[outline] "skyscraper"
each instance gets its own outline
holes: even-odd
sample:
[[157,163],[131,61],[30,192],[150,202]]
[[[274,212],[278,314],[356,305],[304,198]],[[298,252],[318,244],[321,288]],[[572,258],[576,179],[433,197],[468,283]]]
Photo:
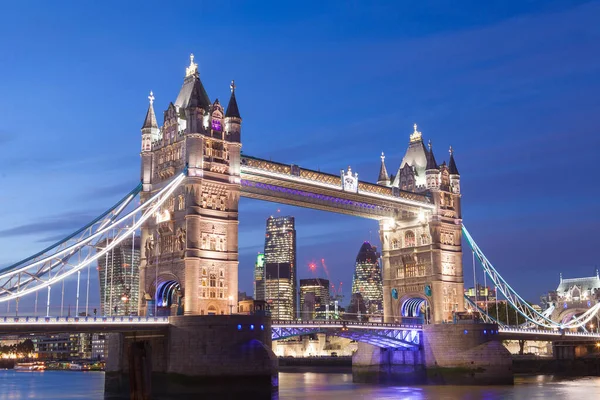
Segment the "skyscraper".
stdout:
[[325,279],[318,278],[314,279],[300,279],[300,318],[303,320],[311,320],[315,319],[315,312],[321,307],[327,307],[330,303],[329,280]]
[[[98,259],[98,266],[100,289],[101,315],[129,315],[133,313],[137,314],[138,308],[139,278],[140,244],[140,237],[126,238],[105,254]],[[112,239],[105,239],[97,244],[97,249],[99,250],[106,247],[110,243]]]
[[295,319],[297,307],[296,260],[296,234],[294,217],[287,216],[283,217],[268,217],[266,225],[266,231],[264,255],[265,269],[265,300],[268,304],[273,319],[279,319],[290,320]]
[[381,270],[379,265],[378,254],[375,247],[368,242],[364,242],[360,249],[356,258],[355,271],[353,278],[352,295],[360,294],[365,306],[367,315],[381,315],[383,311],[383,298]]
[[258,253],[255,264],[254,277],[254,299],[264,301],[265,299],[265,257],[264,253]]

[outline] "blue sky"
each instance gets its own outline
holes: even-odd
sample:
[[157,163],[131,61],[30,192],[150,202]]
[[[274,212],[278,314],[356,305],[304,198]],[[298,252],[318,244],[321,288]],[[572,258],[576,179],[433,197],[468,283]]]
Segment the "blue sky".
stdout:
[[[462,180],[464,223],[507,280],[528,299],[536,301],[542,292],[557,287],[559,271],[569,276],[591,275],[598,264],[599,188],[597,178],[600,116],[598,112],[600,84],[600,1],[481,1],[385,2],[356,1],[300,2],[200,1],[179,4],[151,2],[20,2],[1,3],[0,46],[0,209],[4,210],[0,232],[0,266],[24,257],[94,217],[135,186],[139,179],[140,128],[146,112],[148,91],[154,90],[157,115],[178,95],[190,52],[195,54],[202,80],[211,99],[228,100],[230,79],[236,79],[238,102],[243,119],[243,153],[336,173],[350,165],[364,180],[376,180],[380,153],[385,150],[388,170],[395,171],[407,146],[413,123],[417,122],[426,140],[431,138],[438,161],[448,158],[447,147],[453,145]],[[242,199],[240,206],[240,289],[251,291],[253,257],[263,246],[265,218],[274,213],[293,214],[297,220],[299,277],[310,277],[307,262],[324,258],[335,282],[343,281],[348,296],[355,258],[363,239],[377,241],[376,222]]]

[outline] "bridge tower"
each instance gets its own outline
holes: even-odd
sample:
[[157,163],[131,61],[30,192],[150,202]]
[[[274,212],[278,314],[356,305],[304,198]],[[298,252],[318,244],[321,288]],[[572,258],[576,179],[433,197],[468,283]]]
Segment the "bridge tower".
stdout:
[[[461,228],[462,221],[461,210],[460,177],[451,147],[449,162],[437,165],[431,144],[426,148],[415,123],[414,131],[410,136],[409,146],[395,176],[388,178],[380,173],[379,184],[385,184],[387,179],[393,190],[421,193],[428,193],[435,205],[435,211],[423,211],[416,213],[400,212],[393,221],[387,220],[380,220],[380,233],[382,246],[384,303],[385,322],[399,321],[403,317],[421,318],[430,323],[439,323],[452,320],[453,312],[464,311],[463,296],[464,281],[462,263]],[[382,171],[386,170],[382,158]]]
[[154,97],[151,92],[149,108],[142,129],[141,173],[143,185],[142,203],[166,185],[173,177],[187,170],[185,181],[159,211],[142,226],[142,249],[140,275],[140,292],[139,313],[147,315],[191,315],[228,314],[237,303],[238,283],[238,205],[240,194],[240,149],[241,119],[235,95],[235,86],[232,80],[230,100],[225,112],[218,99],[211,102],[200,79],[197,65],[192,54],[182,87],[174,103],[170,102],[164,114],[164,122],[160,128],[157,123],[153,107]]

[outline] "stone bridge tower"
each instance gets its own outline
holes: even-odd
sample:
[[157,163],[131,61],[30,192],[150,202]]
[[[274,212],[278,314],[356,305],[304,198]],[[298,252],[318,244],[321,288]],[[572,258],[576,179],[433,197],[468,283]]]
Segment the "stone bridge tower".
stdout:
[[160,128],[157,123],[153,107],[154,98],[151,92],[149,108],[142,129],[142,202],[160,190],[175,176],[187,168],[188,173],[184,182],[164,204],[159,212],[142,226],[142,250],[140,270],[140,294],[139,313],[149,315],[191,315],[228,314],[237,303],[238,283],[238,205],[240,194],[240,178],[241,120],[235,95],[235,84],[231,82],[231,95],[226,112],[218,100],[211,102],[200,79],[197,65],[191,54],[182,87],[174,103],[170,102],[164,114],[164,122]]
[[449,162],[438,166],[430,142],[427,149],[415,123],[414,131],[410,136],[409,146],[395,176],[388,176],[383,157],[378,183],[403,191],[429,193],[435,205],[434,212],[404,213],[396,217],[394,221],[384,220],[380,221],[380,233],[382,246],[384,313],[386,322],[400,321],[401,318],[421,318],[430,323],[440,323],[444,321],[451,321],[453,312],[464,311],[463,292],[464,284],[462,262],[461,231],[462,218],[461,211],[460,177],[451,147]]

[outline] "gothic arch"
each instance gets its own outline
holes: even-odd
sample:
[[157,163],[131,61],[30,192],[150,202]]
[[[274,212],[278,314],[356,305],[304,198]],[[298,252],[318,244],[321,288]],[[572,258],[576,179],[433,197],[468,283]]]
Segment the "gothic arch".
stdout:
[[[430,298],[420,293],[410,293],[401,297],[396,304],[396,315],[403,318],[422,318],[425,322],[430,321],[433,315],[433,306]],[[424,315],[426,311],[427,315]]]

